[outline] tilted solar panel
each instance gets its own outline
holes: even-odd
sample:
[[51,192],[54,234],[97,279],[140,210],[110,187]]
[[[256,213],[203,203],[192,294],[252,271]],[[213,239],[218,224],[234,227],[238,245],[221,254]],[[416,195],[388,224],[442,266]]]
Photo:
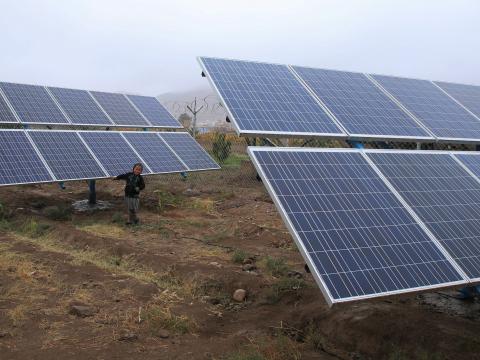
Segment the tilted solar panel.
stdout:
[[432,83],[430,81],[377,75],[372,75],[373,79],[391,94],[407,109],[429,129],[434,135],[443,140],[449,140],[472,141],[480,139],[480,121],[469,113]]
[[188,170],[181,162],[173,152],[156,133],[141,132],[124,132],[123,134],[129,143],[134,147],[137,152],[148,164],[154,173],[175,172],[182,172]]
[[95,102],[89,93],[85,90],[80,90],[52,87],[48,88],[63,109],[69,117],[72,123],[84,125],[113,125],[113,124]]
[[292,67],[333,114],[340,123],[344,126],[351,136],[389,138],[397,138],[434,139],[423,128],[389,98],[363,74],[357,73],[294,66]]
[[473,173],[476,177],[480,178],[480,153],[457,153],[453,152],[455,158],[456,158]]
[[60,131],[28,131],[28,133],[50,168],[57,180],[71,180],[101,178],[107,176],[82,141],[76,132]]
[[249,154],[310,268],[329,303],[363,299],[372,297],[457,284],[465,282],[451,262],[424,230],[363,156],[358,151],[327,151],[280,148],[274,149],[249,147]]
[[41,86],[19,84],[0,82],[0,87],[22,122],[27,123],[56,124],[69,124],[68,120],[61,111],[45,88]]
[[480,279],[480,184],[448,153],[411,153],[390,151],[383,153],[372,152],[367,154],[375,164],[438,240],[467,275],[472,279]]
[[190,170],[198,170],[219,169],[218,165],[198,143],[187,133],[180,133],[167,132],[163,133],[157,133],[167,144],[182,160],[186,164]]
[[[79,134],[84,140],[102,165],[106,170],[110,176],[116,176],[131,171],[135,163],[144,163],[142,161],[124,138],[117,132],[103,132],[79,132]],[[144,165],[144,173],[150,173],[149,169]]]
[[95,91],[90,91],[90,92],[109,116],[115,124],[129,126],[139,126],[148,127],[150,125],[142,116],[131,104],[124,95],[116,93],[110,93]]
[[48,171],[46,167],[37,153],[23,130],[2,130],[0,133],[0,185],[9,185],[25,183],[38,183],[52,181],[54,180]]
[[1,93],[0,94],[0,123],[18,123],[18,122],[11,110],[8,106]]
[[287,66],[283,65],[201,57],[199,60],[204,70],[223,101],[240,134],[274,134],[346,136],[343,132],[328,115],[292,73]]
[[480,86],[451,83],[435,81],[435,84],[441,87],[445,91],[478,117],[480,117]]
[[156,98],[152,97],[143,96],[135,95],[127,95],[128,98],[147,119],[152,125],[160,127],[177,128],[183,128],[180,124],[160,103]]

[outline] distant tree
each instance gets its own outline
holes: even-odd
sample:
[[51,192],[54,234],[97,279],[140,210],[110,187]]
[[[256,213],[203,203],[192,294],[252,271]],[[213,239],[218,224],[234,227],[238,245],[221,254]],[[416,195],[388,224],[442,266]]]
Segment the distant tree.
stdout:
[[222,163],[230,156],[231,150],[232,142],[227,138],[225,133],[221,133],[217,132],[214,135],[213,139],[212,152],[216,159],[221,163]]
[[179,116],[178,120],[184,128],[188,129],[191,127],[192,123],[192,117],[185,113],[183,113]]

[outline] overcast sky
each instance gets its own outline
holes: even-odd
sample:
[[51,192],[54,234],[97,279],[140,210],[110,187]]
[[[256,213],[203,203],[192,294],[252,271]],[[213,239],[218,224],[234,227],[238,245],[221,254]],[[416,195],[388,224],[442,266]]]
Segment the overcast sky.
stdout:
[[282,0],[247,0],[239,1],[217,0],[184,1],[180,0],[0,0],[0,80],[4,81],[100,90],[133,92],[148,95],[182,91],[208,86],[208,82],[202,78],[195,56],[202,55],[282,63],[433,79],[467,83],[480,84],[480,0],[334,0],[330,1]]

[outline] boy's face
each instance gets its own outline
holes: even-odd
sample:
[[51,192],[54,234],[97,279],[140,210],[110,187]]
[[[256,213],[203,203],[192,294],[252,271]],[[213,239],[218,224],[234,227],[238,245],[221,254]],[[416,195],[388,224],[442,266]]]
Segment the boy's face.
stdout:
[[135,175],[140,175],[142,172],[142,167],[138,165],[134,167],[133,171]]

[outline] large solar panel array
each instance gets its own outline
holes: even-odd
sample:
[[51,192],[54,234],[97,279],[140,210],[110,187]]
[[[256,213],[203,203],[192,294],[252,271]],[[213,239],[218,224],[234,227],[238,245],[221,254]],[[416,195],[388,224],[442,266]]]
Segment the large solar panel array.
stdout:
[[459,284],[466,282],[456,264],[438,244],[436,239],[430,236],[360,151],[271,148],[260,148],[250,147],[249,153],[265,184],[290,230],[297,244],[329,303],[362,299],[371,297]]
[[[101,178],[115,176],[130,171],[135,163],[140,162],[144,165],[144,174],[154,174],[219,169],[219,167],[195,141],[189,134],[178,133],[178,139],[191,139],[187,146],[191,146],[188,152],[180,146],[180,152],[176,151],[163,140],[158,133],[148,132],[81,131],[18,130],[8,130],[0,130],[0,186],[4,185]],[[194,163],[191,159],[203,159],[203,164],[208,167],[202,167],[200,162]]]
[[200,57],[199,61],[203,71],[220,97],[239,134],[247,136],[314,136],[325,137],[335,135],[357,140],[398,140],[460,142],[480,142],[480,87],[427,81],[421,80],[292,66],[234,60]]
[[199,58],[200,62],[212,81],[232,119],[241,133],[262,134],[279,134],[287,132],[291,134],[339,136],[346,136],[343,132],[325,112],[317,102],[295,77],[287,66],[272,64],[208,58]]
[[434,139],[422,127],[402,110],[376,86],[363,74],[359,73],[326,70],[294,66],[293,68],[346,129],[351,136],[377,136],[382,138],[393,137],[397,138]]
[[384,175],[415,212],[467,275],[472,279],[480,280],[480,182],[470,175],[450,154],[414,153],[400,152],[390,153],[369,153],[368,155]]
[[454,140],[475,140],[480,141],[480,121],[472,115],[456,102],[449,97],[430,81],[424,80],[401,78],[388,76],[372,75],[375,80],[385,89],[390,93],[406,108],[417,118],[439,139]]
[[480,86],[441,82],[436,81],[435,83],[439,86],[451,96],[458,101],[476,116],[480,119]]
[[0,82],[0,123],[19,123],[27,124],[97,126],[108,127],[113,126],[120,127],[146,127],[183,128],[180,124],[160,103],[157,99],[153,97],[91,91]]

